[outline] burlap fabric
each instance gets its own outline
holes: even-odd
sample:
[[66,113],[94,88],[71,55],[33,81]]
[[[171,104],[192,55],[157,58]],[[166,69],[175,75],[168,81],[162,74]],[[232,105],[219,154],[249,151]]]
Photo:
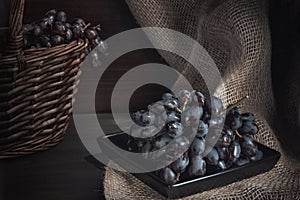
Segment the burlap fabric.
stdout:
[[[267,13],[267,2],[262,0],[164,0],[126,0],[133,14],[141,26],[153,26],[173,29],[189,35],[205,47],[214,60],[222,75],[226,90],[218,94],[226,105],[233,103],[247,94],[251,97],[249,101],[245,102],[242,109],[255,113],[259,119],[260,131],[256,139],[262,143],[281,152],[282,156],[274,169],[264,174],[223,187],[191,196],[184,199],[252,199],[256,198],[263,199],[300,199],[300,166],[298,162],[286,157],[274,132],[274,117],[275,110],[271,84],[271,73],[270,69],[271,47]],[[122,173],[111,169],[107,169],[104,185],[106,199],[162,199],[164,198],[128,173]],[[187,63],[176,55],[161,51],[159,52],[170,65],[183,73],[196,89],[205,90],[205,84],[199,74]],[[167,44],[175,43],[177,41],[161,41]]]

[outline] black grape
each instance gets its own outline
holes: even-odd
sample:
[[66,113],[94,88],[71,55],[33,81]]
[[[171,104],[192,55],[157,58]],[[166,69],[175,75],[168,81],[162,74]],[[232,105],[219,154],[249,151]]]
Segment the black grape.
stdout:
[[201,108],[202,107],[205,105],[205,97],[201,92],[197,91],[192,91],[191,95],[194,103],[198,102],[198,104]]
[[168,135],[174,138],[177,137],[181,136],[183,133],[183,127],[181,123],[179,122],[172,122],[168,124],[167,127]]
[[250,156],[250,160],[255,161],[261,160],[263,157],[263,152],[259,150],[258,150],[255,156],[251,157]]
[[237,112],[233,112],[235,113],[228,113],[226,117],[225,124],[231,128],[232,130],[236,130],[240,128],[242,125],[242,119],[239,113]]
[[168,144],[169,144],[169,143],[173,138],[166,134],[163,135],[156,139],[155,144],[154,142],[154,146],[158,149],[161,149],[162,148]]
[[256,155],[258,151],[257,145],[255,143],[253,139],[249,136],[245,136],[242,138],[241,145],[242,153],[247,156],[250,157],[252,157]]
[[176,177],[176,175],[170,168],[166,167],[167,168],[163,168],[160,172],[160,176],[167,184],[172,185],[170,184],[175,184],[177,182]]
[[236,141],[233,141],[229,147],[229,155],[230,153],[229,157],[231,161],[236,162],[236,160],[240,157],[241,153],[241,148],[240,144]]
[[200,155],[204,152],[205,148],[205,140],[197,138],[196,137],[190,147],[190,150],[193,155]]
[[244,121],[254,121],[255,119],[255,117],[253,113],[245,113],[241,114],[241,119]]
[[215,148],[211,148],[213,149],[206,155],[206,160],[207,164],[212,165],[217,165],[220,158],[219,159],[219,155],[216,149]]
[[197,176],[201,176],[205,175],[206,171],[206,162],[201,158],[202,157],[198,155],[196,156],[192,156],[190,160],[191,164],[189,165],[188,172],[191,177]]
[[238,130],[239,134],[244,135],[254,135],[258,133],[259,129],[257,125],[251,121],[244,121],[242,125]]
[[173,171],[176,173],[183,173],[187,167],[189,163],[189,157],[186,155],[184,154],[180,156],[177,160],[173,162],[171,166],[172,166]]
[[199,119],[199,123],[197,131],[197,137],[205,137],[207,135],[208,131],[208,123],[207,125],[204,121],[200,120]]
[[67,19],[67,16],[65,12],[63,11],[59,11],[58,13],[57,11],[56,18],[57,21],[65,23]]

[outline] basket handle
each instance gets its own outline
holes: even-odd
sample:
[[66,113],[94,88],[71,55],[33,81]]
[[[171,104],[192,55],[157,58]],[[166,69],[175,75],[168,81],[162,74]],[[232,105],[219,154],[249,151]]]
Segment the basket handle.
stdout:
[[22,52],[23,36],[22,28],[23,18],[25,0],[10,0],[10,10],[9,23],[8,42],[7,47],[8,53],[14,53],[19,54]]

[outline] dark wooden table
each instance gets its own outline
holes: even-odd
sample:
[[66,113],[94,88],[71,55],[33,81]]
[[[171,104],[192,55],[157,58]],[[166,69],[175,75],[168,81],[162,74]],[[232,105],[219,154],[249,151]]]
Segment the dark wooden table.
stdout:
[[103,168],[100,164],[96,166],[85,159],[89,156],[89,154],[82,144],[77,134],[72,119],[66,137],[58,146],[46,151],[22,157],[0,161],[0,200],[16,200],[20,199],[29,200],[69,200],[81,200],[85,199],[90,200],[96,200],[103,199],[103,189],[102,185],[103,177]]

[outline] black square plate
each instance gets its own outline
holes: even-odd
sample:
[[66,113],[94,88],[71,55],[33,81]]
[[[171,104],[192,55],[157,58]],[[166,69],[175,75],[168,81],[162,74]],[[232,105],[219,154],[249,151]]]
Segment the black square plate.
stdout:
[[[264,145],[257,143],[259,148],[263,153],[263,158],[258,161],[254,161],[240,167],[236,166],[230,168],[224,171],[213,169],[209,169],[210,166],[208,166],[207,175],[193,179],[185,178],[183,173],[183,178],[184,179],[173,185],[168,185],[163,182],[158,176],[153,173],[138,173],[132,174],[136,177],[152,188],[157,191],[164,196],[171,199],[184,197],[229,184],[247,178],[266,172],[272,169],[279,159],[280,157],[280,153]],[[105,155],[107,153],[114,156],[114,161],[122,166],[122,163],[127,165],[131,165],[137,167],[136,163],[131,163],[123,156],[119,154],[101,138],[99,138],[98,142]],[[119,147],[126,149],[125,148],[126,141],[128,137],[125,133],[109,137],[110,141]]]

